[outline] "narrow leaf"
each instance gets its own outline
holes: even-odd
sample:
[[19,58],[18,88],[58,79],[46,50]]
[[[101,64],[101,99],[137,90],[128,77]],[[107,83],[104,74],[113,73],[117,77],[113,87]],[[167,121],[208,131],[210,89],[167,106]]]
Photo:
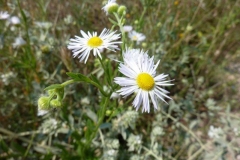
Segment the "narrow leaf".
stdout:
[[60,84],[54,84],[52,85],[51,85],[47,87],[44,89],[45,91],[48,90],[61,88],[64,87]]
[[88,82],[89,84],[90,80],[88,77],[87,77],[79,73],[77,73],[67,72],[66,74],[73,79],[77,81],[81,81]]

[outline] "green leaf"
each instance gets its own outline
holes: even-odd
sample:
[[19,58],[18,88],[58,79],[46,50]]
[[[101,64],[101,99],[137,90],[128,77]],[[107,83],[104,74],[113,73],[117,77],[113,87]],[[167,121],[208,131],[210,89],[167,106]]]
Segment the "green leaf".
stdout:
[[112,124],[110,123],[103,123],[100,125],[100,129],[105,129],[113,127],[112,126]]
[[8,152],[9,147],[8,147],[6,143],[1,139],[0,142],[0,148],[2,148],[2,151],[7,152]]
[[92,81],[96,83],[101,86],[101,84],[97,78],[93,75],[90,76],[90,77]]
[[55,84],[51,85],[47,87],[43,90],[46,90],[44,91],[54,89],[58,89],[64,87],[60,84]]
[[109,85],[113,84],[112,83],[112,75],[113,77],[112,67],[110,61],[108,61],[107,64],[106,70],[107,76],[107,80]]
[[110,18],[109,19],[109,20],[112,24],[117,25],[118,25],[118,23]]
[[88,84],[91,80],[87,77],[79,73],[77,73],[67,72],[66,74],[73,79],[77,81],[81,81],[88,82]]
[[93,131],[95,130],[95,126],[93,121],[89,119],[87,119],[86,126],[87,127],[85,132],[85,136],[86,140],[90,139],[91,136]]

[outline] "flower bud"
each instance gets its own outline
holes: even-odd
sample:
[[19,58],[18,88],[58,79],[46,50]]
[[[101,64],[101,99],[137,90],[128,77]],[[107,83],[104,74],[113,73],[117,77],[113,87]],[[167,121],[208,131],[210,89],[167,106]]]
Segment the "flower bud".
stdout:
[[126,6],[122,5],[120,6],[119,7],[117,11],[117,13],[121,16],[126,14]]
[[51,47],[48,45],[43,45],[42,47],[41,45],[41,50],[43,54],[49,54],[51,51]]
[[44,97],[40,97],[38,100],[38,106],[39,110],[49,110],[50,109],[49,102],[49,97],[48,97],[42,96]]
[[108,2],[103,8],[103,9],[106,13],[107,14],[111,14],[118,11],[118,9],[119,5],[114,1],[108,1]]
[[143,42],[142,45],[143,48],[146,48],[147,47],[147,43]]
[[107,110],[106,112],[106,116],[110,116],[112,113],[112,111],[111,110]]
[[54,99],[50,101],[50,105],[53,107],[58,108],[62,106],[62,104],[59,100],[55,99]]
[[162,25],[162,23],[160,21],[158,24],[157,22],[157,27],[161,27]]
[[189,25],[187,25],[186,29],[188,32],[192,31],[193,27]]

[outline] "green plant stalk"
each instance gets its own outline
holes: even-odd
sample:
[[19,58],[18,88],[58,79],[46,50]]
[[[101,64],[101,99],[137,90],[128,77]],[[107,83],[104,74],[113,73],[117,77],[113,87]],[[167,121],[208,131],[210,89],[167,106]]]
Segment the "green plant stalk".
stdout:
[[[31,67],[36,68],[36,61],[33,53],[31,48],[30,39],[29,32],[29,28],[27,20],[27,18],[21,7],[19,0],[17,0],[17,3],[22,17],[24,22],[24,26],[26,31],[27,47],[27,52],[29,53],[28,55],[28,59]],[[34,71],[35,73],[35,70]]]
[[89,139],[87,140],[86,145],[86,149],[89,148],[91,143],[93,139],[96,135],[97,132],[99,128],[102,123],[105,116],[106,109],[110,99],[110,95],[109,97],[106,97],[104,104],[103,108],[102,106],[101,109],[99,111],[100,114],[99,115],[98,121],[96,127],[92,133]]
[[78,81],[72,79],[70,80],[69,80],[61,84],[63,87],[64,87],[70,84],[77,82]]
[[140,23],[139,29],[141,27],[142,29],[143,22],[143,18],[147,10],[147,8],[148,7],[144,6],[144,9],[142,13],[140,18],[139,19],[139,25]]
[[[88,82],[86,82],[91,84],[98,88],[103,95],[103,96],[108,97],[108,94],[103,90],[101,86],[100,86],[95,82],[91,80]],[[82,82],[83,81],[79,81],[71,79],[72,80],[69,80],[61,84],[63,87],[64,87],[71,84],[78,82]]]
[[[101,58],[99,57],[98,57],[103,69],[105,73],[107,72],[105,67],[103,63]],[[110,82],[110,78],[112,77],[107,77],[108,81],[107,79],[107,82]],[[108,83],[109,84],[111,88],[113,88],[112,84]]]
[[125,39],[125,33],[123,29],[123,21],[122,23],[123,19],[123,15],[124,16],[123,14],[121,18],[120,19],[117,13],[114,13],[114,15],[117,21],[119,27],[122,35],[122,39],[121,52],[121,62],[123,58],[123,52],[125,49],[125,41],[126,37]]
[[103,88],[93,81],[90,81],[90,85],[91,84],[98,88],[103,95],[104,97],[108,97],[109,96],[103,89]]
[[35,138],[35,133],[33,131],[33,134],[32,134],[30,142],[25,153],[24,152],[24,157],[27,157],[28,153],[30,149],[33,144],[34,136]]
[[142,146],[144,150],[148,152],[147,154],[149,154],[153,156],[155,158],[157,159],[155,160],[163,160],[162,157],[160,157],[157,155],[151,150],[143,146]]

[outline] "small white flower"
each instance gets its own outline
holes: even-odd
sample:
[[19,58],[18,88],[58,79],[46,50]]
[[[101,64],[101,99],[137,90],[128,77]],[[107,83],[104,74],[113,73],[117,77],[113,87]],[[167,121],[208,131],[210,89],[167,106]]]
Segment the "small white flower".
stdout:
[[127,150],[132,151],[137,150],[141,147],[142,141],[142,137],[138,135],[136,135],[130,134],[130,135],[127,140],[128,144],[127,144],[129,147],[129,149]]
[[14,25],[16,25],[20,24],[20,19],[16,16],[12,16],[14,17],[9,18],[9,22]]
[[144,34],[140,33],[137,32],[133,30],[134,31],[130,31],[128,35],[129,37],[132,41],[136,41],[138,44],[147,38],[146,37]]
[[78,57],[80,60],[80,62],[84,60],[85,60],[84,63],[86,63],[88,59],[91,50],[92,51],[93,49],[93,55],[96,56],[98,55],[101,59],[102,58],[100,52],[101,50],[105,48],[110,50],[112,51],[116,51],[114,50],[119,48],[117,47],[119,46],[115,45],[123,42],[117,41],[116,40],[120,38],[120,34],[116,34],[115,35],[116,31],[113,32],[107,29],[104,29],[99,36],[97,36],[97,32],[93,32],[92,35],[89,31],[87,35],[84,31],[80,31],[83,37],[75,36],[75,38],[70,39],[70,43],[68,45],[68,49],[72,50],[73,54],[73,57]]
[[116,0],[108,0],[108,1],[104,7],[102,8],[108,16],[108,13],[111,13],[116,12],[118,8],[118,3],[117,5]]
[[237,137],[239,134],[239,129],[235,127],[234,129],[233,127],[233,131]]
[[222,128],[218,127],[220,128],[215,128],[215,127],[211,125],[208,132],[208,136],[211,138],[221,138],[219,137],[223,136],[224,133],[223,132]]
[[112,99],[117,99],[121,96],[116,92],[113,92],[110,97]]
[[159,136],[164,135],[164,131],[162,127],[158,126],[155,126],[152,130],[152,131],[151,135],[154,136]]
[[109,150],[108,149],[107,154],[110,156],[114,156],[114,155],[116,151],[113,149]]
[[52,118],[45,120],[40,127],[42,131],[44,134],[56,131],[56,130],[58,127],[58,121],[56,119]]
[[48,113],[50,111],[46,110],[42,110],[38,109],[37,116],[42,116]]
[[22,46],[26,44],[26,41],[21,37],[16,37],[14,43],[12,44],[14,48],[16,48]]
[[81,104],[89,105],[90,103],[90,101],[88,97],[85,97],[81,99]]
[[124,59],[124,63],[120,63],[119,67],[119,71],[127,77],[117,77],[114,79],[115,83],[119,84],[122,88],[116,92],[118,92],[125,97],[126,97],[136,92],[136,96],[133,102],[133,106],[138,110],[142,104],[142,112],[150,112],[150,98],[152,102],[155,109],[158,109],[158,100],[160,99],[165,102],[164,97],[171,99],[170,97],[165,94],[170,93],[159,86],[169,86],[174,84],[168,83],[172,80],[166,80],[167,75],[164,74],[156,75],[156,70],[160,62],[159,60],[155,66],[154,63],[153,57],[150,58],[147,54],[148,53],[143,51],[139,49],[131,49],[125,51],[123,59]]
[[131,26],[125,25],[127,26],[123,26],[123,28],[124,32],[128,32],[132,31],[133,27]]
[[1,75],[2,81],[4,84],[4,85],[8,85],[12,79],[16,78],[17,74],[12,72],[11,70],[10,72],[9,72],[5,74],[3,74]]
[[64,18],[64,20],[65,24],[69,25],[73,23],[74,22],[73,19],[72,15],[68,14],[70,15],[66,15],[68,16]]
[[1,11],[0,14],[0,19],[4,20],[9,18],[10,16],[7,11],[3,12],[5,11]]

